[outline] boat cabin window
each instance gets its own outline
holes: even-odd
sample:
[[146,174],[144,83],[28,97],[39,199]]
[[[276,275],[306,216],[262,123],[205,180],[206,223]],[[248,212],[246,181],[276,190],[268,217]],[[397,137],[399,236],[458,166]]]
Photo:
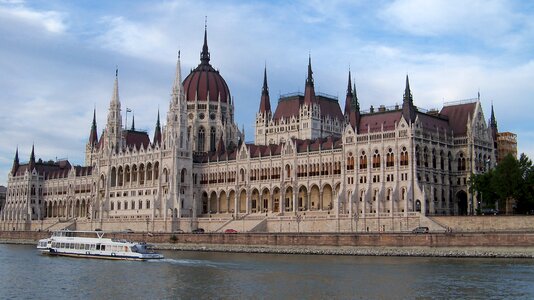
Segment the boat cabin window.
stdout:
[[105,251],[106,247],[106,245],[101,245],[101,249],[99,250],[104,251]]
[[84,246],[85,250],[89,250],[90,246],[89,244],[85,244],[85,248]]
[[96,245],[96,250],[101,250],[101,245],[99,244]]

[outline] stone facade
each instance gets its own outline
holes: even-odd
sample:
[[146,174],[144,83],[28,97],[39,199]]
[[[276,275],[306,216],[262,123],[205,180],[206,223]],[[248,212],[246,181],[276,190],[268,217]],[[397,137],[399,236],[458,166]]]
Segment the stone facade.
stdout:
[[[219,231],[242,221],[244,232],[261,227],[268,231],[281,227],[285,219],[314,221],[307,231],[340,231],[340,219],[346,228],[355,219],[355,224],[380,223],[380,219],[391,219],[390,231],[410,227],[401,220],[418,215],[454,215],[473,214],[479,202],[468,192],[469,175],[484,172],[495,164],[494,121],[493,112],[489,127],[485,120],[480,98],[447,104],[439,111],[426,111],[415,106],[407,76],[402,105],[361,111],[350,73],[343,113],[336,97],[315,93],[310,57],[304,94],[294,94],[281,97],[274,112],[271,107],[265,69],[260,107],[256,118],[255,143],[244,143],[244,134],[234,122],[234,102],[224,79],[211,65],[206,32],[200,63],[182,82],[179,57],[165,126],[161,126],[158,113],[154,136],[151,140],[147,133],[123,126],[117,71],[108,112],[106,127],[99,139],[94,116],[86,149],[85,166],[73,166],[67,161],[50,162],[36,161],[33,149],[28,163],[20,165],[17,151],[8,181],[7,202],[0,216],[0,229],[27,229],[47,223],[47,230],[57,225],[67,226],[77,221],[90,225],[89,229],[106,224],[127,228],[128,224],[148,224],[162,224],[163,231],[187,225],[189,229],[214,219],[212,231]],[[330,226],[332,217],[337,220],[337,227]]]

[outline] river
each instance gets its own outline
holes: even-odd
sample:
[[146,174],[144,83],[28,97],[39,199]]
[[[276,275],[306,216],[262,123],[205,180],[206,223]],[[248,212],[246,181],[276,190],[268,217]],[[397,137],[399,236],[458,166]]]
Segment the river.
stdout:
[[142,262],[134,261],[116,261],[45,256],[38,253],[34,246],[0,244],[0,299],[7,299],[326,299],[402,299],[425,298],[448,299],[534,299],[534,259],[450,258],[332,256],[256,254],[162,251],[166,258],[159,261]]

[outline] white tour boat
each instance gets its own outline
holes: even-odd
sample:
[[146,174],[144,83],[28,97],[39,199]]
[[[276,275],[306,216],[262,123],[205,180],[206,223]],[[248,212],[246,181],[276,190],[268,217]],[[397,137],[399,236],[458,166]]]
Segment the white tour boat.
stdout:
[[96,258],[115,259],[138,260],[163,259],[163,255],[153,252],[146,243],[138,243],[124,240],[120,240],[108,238],[104,238],[104,231],[76,231],[62,230],[54,232],[50,238],[39,240],[37,247],[43,254],[75,257]]

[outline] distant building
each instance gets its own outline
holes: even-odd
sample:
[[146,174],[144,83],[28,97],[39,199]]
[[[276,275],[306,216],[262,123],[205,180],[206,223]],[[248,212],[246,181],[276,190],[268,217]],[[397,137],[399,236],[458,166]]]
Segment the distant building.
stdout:
[[5,204],[6,197],[7,187],[3,186],[0,185],[0,210],[1,212]]
[[513,133],[509,132],[499,132],[497,135],[497,163],[499,163],[509,154],[510,154],[517,159],[517,135]]
[[[179,57],[165,124],[161,125],[158,113],[153,139],[145,132],[136,130],[133,121],[130,130],[123,125],[117,73],[105,127],[99,138],[94,115],[85,153],[85,166],[72,166],[68,161],[48,162],[36,160],[33,147],[28,162],[20,163],[17,149],[8,181],[7,206],[0,215],[0,228],[31,228],[32,222],[49,221],[53,224],[56,220],[97,223],[99,227],[104,223],[121,225],[140,220],[151,220],[153,224],[165,224],[185,219],[195,222],[218,220],[262,220],[266,218],[290,218],[302,214],[322,220],[350,216],[359,219],[404,218],[420,215],[467,215],[476,212],[478,200],[469,190],[468,182],[471,175],[485,172],[495,165],[495,140],[497,126],[492,107],[490,124],[486,123],[480,97],[447,104],[440,110],[427,111],[415,105],[407,75],[403,95],[398,97],[402,104],[362,110],[349,72],[344,110],[336,97],[315,92],[311,58],[308,62],[304,92],[281,96],[272,108],[265,69],[256,120],[254,143],[245,143],[244,131],[239,130],[234,120],[234,103],[228,86],[220,73],[210,63],[206,30],[199,65],[182,81]],[[309,231],[326,231],[331,230],[319,226]]]

